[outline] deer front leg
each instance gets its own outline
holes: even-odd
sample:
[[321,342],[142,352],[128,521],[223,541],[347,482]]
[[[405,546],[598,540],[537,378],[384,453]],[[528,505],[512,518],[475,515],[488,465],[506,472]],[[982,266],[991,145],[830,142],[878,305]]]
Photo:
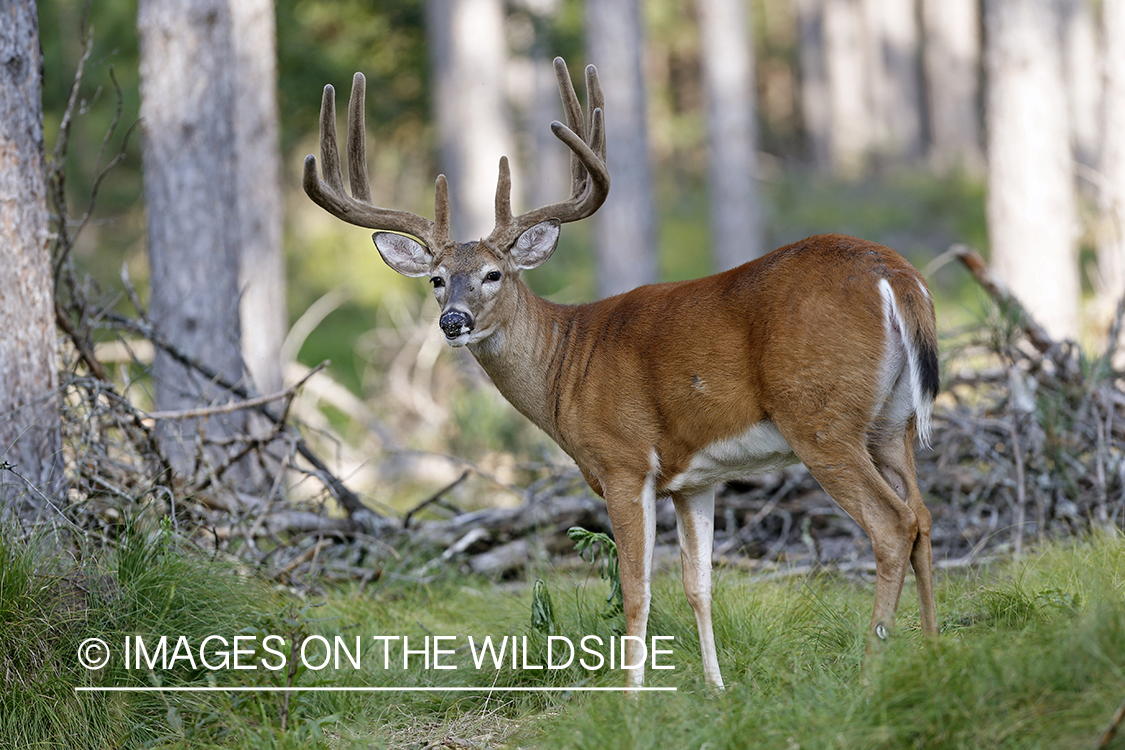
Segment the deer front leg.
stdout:
[[627,635],[624,666],[628,667],[627,685],[631,688],[643,687],[647,646],[647,621],[650,607],[652,559],[655,540],[655,479],[649,475],[638,481],[618,480],[604,485],[607,507],[617,547]]
[[710,685],[719,688],[724,687],[718,663],[716,646],[713,632],[711,606],[712,584],[712,566],[715,488],[713,486],[694,496],[673,495],[673,500],[676,513],[678,539],[681,552],[683,583],[686,596],[695,616],[701,648],[705,678]]

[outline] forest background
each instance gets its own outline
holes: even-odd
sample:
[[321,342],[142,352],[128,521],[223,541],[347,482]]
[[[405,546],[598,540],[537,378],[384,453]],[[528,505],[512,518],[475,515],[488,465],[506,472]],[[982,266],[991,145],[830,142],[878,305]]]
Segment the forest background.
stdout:
[[[1122,318],[1121,210],[1125,179],[1125,4],[1079,0],[780,0],[675,2],[438,0],[416,2],[139,3],[38,3],[44,135],[52,194],[50,243],[59,349],[58,383],[40,383],[62,424],[41,485],[10,450],[0,472],[3,513],[23,520],[0,543],[0,665],[6,665],[0,738],[115,744],[302,746],[307,742],[500,743],[523,731],[545,746],[656,746],[661,725],[695,743],[756,733],[785,748],[799,726],[814,746],[999,746],[1081,744],[1119,722],[1122,561],[1115,533],[1125,518],[1125,405],[1116,353]],[[89,674],[73,667],[76,636],[237,625],[286,631],[292,642],[373,622],[390,632],[492,627],[538,633],[616,631],[585,583],[569,588],[575,539],[612,579],[606,516],[565,456],[500,398],[473,362],[443,347],[426,285],[394,275],[373,253],[368,233],[327,217],[300,190],[301,159],[314,152],[321,90],[329,82],[342,94],[357,69],[368,77],[367,136],[374,202],[430,215],[436,173],[450,174],[457,237],[472,237],[491,203],[498,153],[509,152],[525,208],[562,198],[567,181],[562,147],[545,135],[559,108],[549,63],[560,54],[572,69],[595,63],[606,87],[613,194],[596,219],[567,228],[552,262],[527,276],[536,291],[560,302],[581,302],[644,282],[697,277],[814,233],[845,232],[893,246],[923,270],[936,296],[944,370],[934,449],[919,453],[922,485],[936,518],[935,544],[942,567],[971,571],[944,579],[939,602],[946,647],[915,653],[913,612],[904,613],[903,638],[868,692],[857,690],[871,547],[800,467],[727,486],[720,495],[716,561],[754,576],[761,589],[720,582],[724,660],[738,677],[726,708],[761,702],[761,711],[732,709],[722,727],[698,725],[716,706],[691,684],[682,698],[634,709],[600,701],[378,700],[78,701],[72,685],[179,679],[176,675]],[[277,92],[238,150],[265,143],[269,119],[277,126],[276,177],[256,180],[277,189],[272,311],[210,330],[209,342],[232,346],[252,372],[261,321],[274,317],[274,375],[229,373],[160,331],[179,311],[162,306],[155,256],[187,257],[153,245],[152,224],[183,210],[179,236],[223,236],[224,260],[205,261],[198,296],[217,310],[259,285],[268,262],[222,265],[257,232],[224,223],[227,213],[174,199],[156,209],[144,186],[158,175],[144,147],[171,133],[144,104],[142,39],[193,40],[192,32],[153,33],[175,8],[261,8],[275,30],[239,41],[277,70],[201,91],[195,109],[227,118],[256,92]],[[161,404],[161,357],[222,391]],[[259,392],[278,396],[246,418],[189,418],[191,407],[252,400]],[[164,71],[217,76],[233,68],[169,50]],[[691,615],[664,603],[654,617],[691,650]],[[659,565],[674,566],[674,532],[666,511],[659,521]],[[25,404],[5,404],[4,428],[22,436]],[[148,100],[189,98],[150,76]],[[1055,548],[1050,541],[1094,530],[1093,542]],[[554,611],[533,577],[569,598]],[[221,185],[219,207],[252,192]],[[931,673],[947,693],[918,686],[917,673]],[[1032,543],[1047,551],[1039,565],[1022,556]],[[329,619],[296,603],[328,601]],[[170,148],[163,159],[209,151]]]

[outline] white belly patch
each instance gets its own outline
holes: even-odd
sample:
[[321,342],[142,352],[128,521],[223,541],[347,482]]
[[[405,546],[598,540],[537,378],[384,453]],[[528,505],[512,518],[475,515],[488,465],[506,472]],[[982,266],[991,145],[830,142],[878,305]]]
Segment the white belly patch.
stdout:
[[715,442],[701,450],[693,456],[686,470],[672,477],[662,489],[666,492],[676,492],[684,488],[708,486],[720,482],[771,471],[791,465],[800,461],[772,421],[765,420],[753,425],[740,435]]

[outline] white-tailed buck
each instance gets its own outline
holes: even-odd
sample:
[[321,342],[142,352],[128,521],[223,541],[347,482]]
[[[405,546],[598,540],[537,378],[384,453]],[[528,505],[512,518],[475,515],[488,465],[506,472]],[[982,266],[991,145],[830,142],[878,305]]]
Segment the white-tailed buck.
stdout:
[[[697,621],[707,681],[722,686],[711,622],[711,573],[715,484],[802,461],[833,499],[870,535],[876,563],[876,598],[868,645],[889,633],[909,563],[916,575],[923,632],[937,633],[932,583],[931,520],[915,480],[914,437],[927,438],[938,379],[935,322],[931,297],[920,274],[893,250],[851,237],[827,234],[795,243],[732,270],[702,279],[647,286],[601,301],[569,307],[536,297],[519,276],[545,262],[556,248],[561,224],[591,216],[609,193],[601,90],[594,66],[587,67],[588,119],[584,117],[563,60],[554,61],[568,124],[552,122],[552,131],[571,149],[571,195],[567,200],[516,216],[511,214],[509,167],[500,159],[494,231],[483,240],[458,243],[450,240],[446,178],[436,178],[436,220],[371,205],[364,148],[364,77],[356,73],[349,106],[347,147],[352,195],[344,190],[337,147],[333,88],[325,86],[320,121],[322,180],[313,155],[305,158],[304,189],[315,202],[344,221],[377,230],[373,241],[387,264],[405,276],[429,278],[441,309],[440,326],[450,346],[467,346],[504,396],[574,458],[592,489],[605,498],[618,547],[626,621],[629,664],[635,664],[646,635],[657,498],[671,497],[676,512],[685,590]],[[643,684],[644,667],[629,672],[629,685]]]

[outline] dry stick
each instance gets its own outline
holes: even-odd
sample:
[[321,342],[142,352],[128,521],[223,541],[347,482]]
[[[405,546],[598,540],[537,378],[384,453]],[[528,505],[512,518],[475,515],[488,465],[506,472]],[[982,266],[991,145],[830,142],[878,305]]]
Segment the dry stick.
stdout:
[[950,249],[972,274],[985,290],[1003,307],[1009,310],[1016,322],[1027,336],[1030,342],[1041,354],[1050,359],[1067,378],[1074,379],[1080,374],[1073,359],[1066,356],[1065,347],[1052,339],[1046,331],[1028,312],[1002,281],[997,278],[982,256],[968,245],[955,245]]
[[292,398],[296,393],[311,377],[325,368],[329,362],[324,361],[311,370],[296,383],[282,391],[267,395],[227,403],[221,405],[174,411],[160,411],[147,413],[147,417],[154,419],[174,420],[191,419],[229,413],[246,409],[253,409],[275,401]]
[[1014,555],[1019,556],[1022,551],[1026,510],[1026,485],[1023,453],[1015,420],[1019,417],[1013,417],[1013,420],[1007,423],[1012,443],[1013,456],[1015,460],[1017,504],[1015,526]]
[[1125,718],[1125,701],[1123,701],[1113,716],[1109,725],[1103,733],[1096,746],[1096,750],[1104,750],[1115,737],[1118,727]]
[[301,564],[318,555],[322,547],[330,544],[329,540],[322,538],[311,547],[305,550],[296,556],[283,568],[274,575],[275,579],[283,576],[287,576],[297,567]]
[[110,380],[103,366],[87,343],[74,326],[67,313],[56,298],[55,307],[56,323],[72,341],[80,358],[86,365],[92,375],[99,380],[106,381]]
[[403,530],[408,529],[411,518],[414,514],[428,506],[439,501],[444,495],[452,490],[469,477],[472,471],[466,468],[458,478],[432,495],[427,499],[417,505],[406,514],[403,520]]
[[[107,313],[107,319],[148,339],[182,364],[194,369],[236,395],[247,399],[252,397],[245,387],[229,382],[208,366],[180,349],[157,334],[146,320],[139,322],[115,313]],[[381,515],[370,508],[338,478],[334,475],[298,435],[296,445],[298,453],[313,466],[318,476],[333,496],[344,508],[350,518],[356,522],[356,516],[366,514],[376,517]],[[282,424],[281,418],[274,414],[267,405],[261,405],[253,408],[275,424]]]

